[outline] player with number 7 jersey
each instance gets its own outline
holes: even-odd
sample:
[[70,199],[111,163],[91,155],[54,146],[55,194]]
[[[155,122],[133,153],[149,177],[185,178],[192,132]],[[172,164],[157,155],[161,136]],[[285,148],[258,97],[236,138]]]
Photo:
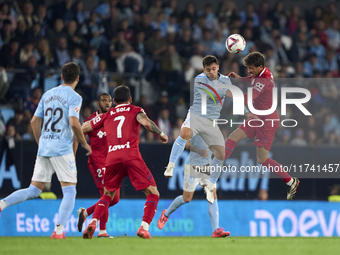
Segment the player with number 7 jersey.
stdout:
[[146,202],[144,208],[144,213],[141,226],[136,234],[142,238],[151,239],[149,231],[149,225],[154,217],[159,199],[159,193],[154,179],[150,171],[141,156],[139,149],[139,133],[141,124],[149,131],[158,134],[162,143],[166,143],[168,138],[157,126],[153,121],[149,119],[143,109],[137,106],[131,105],[132,100],[129,87],[122,85],[116,88],[114,92],[114,101],[117,106],[106,113],[93,119],[92,121],[85,123],[82,127],[83,132],[89,132],[100,129],[104,127],[107,138],[107,146],[106,169],[104,177],[104,194],[97,203],[93,215],[92,220],[83,234],[83,238],[92,238],[94,232],[96,228],[98,219],[100,219],[115,196],[117,190],[121,187],[121,183],[124,177],[128,176],[132,184],[137,191],[142,190],[146,196]]

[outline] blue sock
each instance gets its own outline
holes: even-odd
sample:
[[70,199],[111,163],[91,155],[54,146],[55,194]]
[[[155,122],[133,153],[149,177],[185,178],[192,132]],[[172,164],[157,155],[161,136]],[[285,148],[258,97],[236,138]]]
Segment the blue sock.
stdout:
[[7,205],[7,207],[13,205],[20,203],[29,199],[32,199],[38,197],[41,193],[42,191],[38,188],[33,185],[30,185],[29,187],[25,189],[21,189],[14,192],[10,195],[5,198],[4,199]]
[[185,145],[187,141],[182,138],[179,135],[173,144],[170,156],[169,162],[176,163],[176,162],[178,158],[184,150],[185,146]]
[[63,196],[63,198],[60,205],[59,210],[58,220],[57,225],[59,224],[65,226],[67,222],[70,217],[73,210],[75,203],[76,191],[76,187],[75,185],[71,185],[62,188]]
[[213,232],[215,232],[219,227],[219,212],[217,200],[216,198],[214,201],[214,203],[208,203],[208,211],[211,222]]
[[183,195],[179,195],[181,196],[176,197],[171,204],[167,210],[166,209],[165,216],[169,217],[175,210],[176,210],[182,205],[186,203],[183,198]]
[[214,171],[211,171],[210,173],[210,177],[209,181],[215,183],[216,183],[218,179],[220,176],[222,168],[223,161],[219,160],[218,161],[215,157],[212,161],[211,166],[213,166]]

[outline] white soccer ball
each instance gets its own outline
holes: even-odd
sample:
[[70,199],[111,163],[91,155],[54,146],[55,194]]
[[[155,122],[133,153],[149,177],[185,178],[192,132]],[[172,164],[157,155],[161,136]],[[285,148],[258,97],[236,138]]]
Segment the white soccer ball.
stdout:
[[229,52],[233,54],[237,54],[241,52],[245,49],[246,43],[245,39],[240,35],[238,34],[233,34],[229,36],[226,41],[226,47]]

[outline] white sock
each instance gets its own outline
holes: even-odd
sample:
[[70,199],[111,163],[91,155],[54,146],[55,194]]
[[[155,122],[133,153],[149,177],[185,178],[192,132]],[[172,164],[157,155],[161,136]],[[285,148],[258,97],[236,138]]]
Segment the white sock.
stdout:
[[107,233],[107,231],[105,230],[99,230],[99,234],[97,235],[101,235]]
[[5,200],[1,200],[0,203],[0,211],[4,210],[7,206],[7,204]]
[[92,223],[94,220],[97,225],[98,221],[96,218],[95,218],[93,218],[90,223]]
[[141,226],[145,229],[143,230],[149,231],[149,224],[144,221],[142,221]]
[[61,235],[63,232],[64,226],[60,224],[55,227],[55,231],[57,235]]
[[88,215],[86,208],[84,211],[84,216],[85,218],[89,216]]
[[289,186],[291,186],[293,184],[294,180],[292,177],[291,180],[287,183],[285,183]]

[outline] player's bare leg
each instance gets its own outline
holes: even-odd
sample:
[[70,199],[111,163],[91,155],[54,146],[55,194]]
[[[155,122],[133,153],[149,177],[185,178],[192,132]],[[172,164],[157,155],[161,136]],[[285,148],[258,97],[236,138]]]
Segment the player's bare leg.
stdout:
[[104,214],[108,209],[109,205],[110,205],[113,198],[115,197],[116,191],[112,191],[114,192],[107,190],[104,186],[104,194],[99,200],[96,204],[95,211],[94,211],[92,219],[86,230],[84,231],[83,236],[84,239],[91,239],[93,235],[97,225],[98,221]]
[[176,210],[182,205],[186,203],[188,203],[192,200],[194,193],[194,192],[183,191],[183,194],[175,198],[168,208],[163,210],[159,219],[158,220],[157,224],[159,229],[163,229],[164,226],[171,214]]
[[290,200],[295,196],[297,188],[300,182],[298,178],[294,177],[291,177],[288,173],[284,171],[280,164],[274,160],[270,158],[268,158],[269,153],[270,152],[264,148],[266,147],[261,147],[257,146],[257,160],[259,164],[266,167],[279,176],[283,179],[288,186],[287,191],[287,200]]
[[212,152],[214,156],[214,158],[211,163],[210,170],[210,178],[205,188],[204,189],[206,193],[206,197],[209,203],[214,203],[214,186],[220,176],[222,167],[223,165],[225,154],[225,150],[223,146],[219,145],[212,145],[208,147]]
[[170,177],[170,179],[173,175],[175,164],[178,158],[184,150],[186,142],[190,139],[192,133],[191,129],[187,127],[183,127],[182,129],[181,127],[180,135],[175,141],[173,144],[169,160],[169,162],[164,173],[165,178],[166,177]]

